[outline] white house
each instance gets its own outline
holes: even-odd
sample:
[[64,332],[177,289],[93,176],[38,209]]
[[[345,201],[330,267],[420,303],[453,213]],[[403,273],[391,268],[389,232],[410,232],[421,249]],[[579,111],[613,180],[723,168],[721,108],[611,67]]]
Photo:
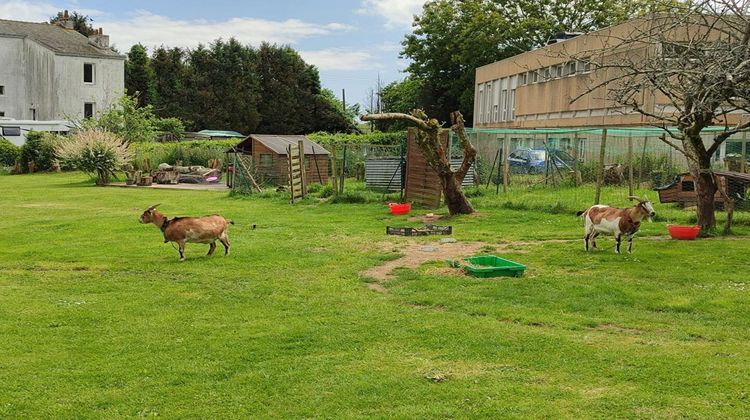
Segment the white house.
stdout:
[[5,117],[4,126],[10,122],[6,119],[21,120],[70,121],[92,116],[110,107],[124,91],[124,57],[109,48],[109,37],[99,29],[94,35],[87,37],[74,30],[71,21],[65,20],[57,24],[24,22],[7,20],[0,20],[0,118]]

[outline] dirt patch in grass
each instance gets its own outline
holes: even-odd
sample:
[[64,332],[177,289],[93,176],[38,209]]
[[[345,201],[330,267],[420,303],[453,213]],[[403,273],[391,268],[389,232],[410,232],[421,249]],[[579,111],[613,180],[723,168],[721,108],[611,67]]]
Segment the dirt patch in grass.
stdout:
[[[469,256],[477,253],[486,244],[479,242],[462,242],[446,243],[442,244],[438,241],[434,242],[424,242],[408,241],[399,250],[403,255],[401,258],[395,259],[360,273],[363,276],[375,278],[379,281],[386,281],[392,278],[392,271],[398,268],[417,268],[426,262],[437,260],[446,260]],[[390,244],[389,248],[393,249],[393,244]],[[429,252],[424,249],[431,249]]]
[[594,328],[602,331],[610,331],[627,334],[641,334],[645,332],[641,329],[635,328],[622,326],[608,323],[604,323],[599,325]]

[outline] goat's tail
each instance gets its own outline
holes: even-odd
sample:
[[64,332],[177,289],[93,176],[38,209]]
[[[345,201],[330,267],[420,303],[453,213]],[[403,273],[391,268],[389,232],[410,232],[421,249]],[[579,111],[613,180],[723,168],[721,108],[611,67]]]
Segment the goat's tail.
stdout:
[[584,210],[580,211],[579,210],[576,214],[577,217],[581,217],[582,216],[587,212]]
[[228,222],[229,223],[233,225],[235,225],[235,222],[232,220],[227,220]]

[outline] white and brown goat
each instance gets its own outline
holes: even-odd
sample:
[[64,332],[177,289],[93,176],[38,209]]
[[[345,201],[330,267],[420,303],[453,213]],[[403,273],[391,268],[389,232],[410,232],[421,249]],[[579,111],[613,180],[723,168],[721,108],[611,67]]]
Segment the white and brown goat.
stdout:
[[200,217],[177,217],[170,219],[156,209],[159,204],[147,208],[140,217],[140,222],[144,224],[153,223],[164,233],[164,243],[171,242],[176,242],[179,247],[180,261],[184,261],[185,244],[189,242],[209,244],[208,256],[212,256],[216,248],[216,240],[220,241],[225,250],[225,255],[229,254],[230,244],[227,231],[229,224],[234,224],[234,222],[218,215],[212,215]]
[[642,198],[630,196],[629,199],[639,201],[636,205],[627,209],[614,208],[604,205],[595,205],[584,211],[579,211],[577,215],[584,218],[585,225],[584,230],[584,248],[587,252],[591,248],[596,249],[596,237],[602,233],[614,235],[616,243],[615,252],[620,254],[620,249],[622,236],[626,236],[628,241],[628,252],[632,252],[632,243],[633,237],[640,227],[641,221],[646,218],[650,219],[655,215],[655,211],[651,202],[646,198]]

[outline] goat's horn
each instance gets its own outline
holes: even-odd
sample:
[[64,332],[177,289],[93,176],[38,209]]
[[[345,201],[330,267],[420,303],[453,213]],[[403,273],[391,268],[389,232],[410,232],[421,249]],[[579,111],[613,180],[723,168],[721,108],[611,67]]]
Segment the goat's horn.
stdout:
[[149,207],[149,210],[153,210],[154,209],[160,205],[160,202],[159,204],[153,205]]

